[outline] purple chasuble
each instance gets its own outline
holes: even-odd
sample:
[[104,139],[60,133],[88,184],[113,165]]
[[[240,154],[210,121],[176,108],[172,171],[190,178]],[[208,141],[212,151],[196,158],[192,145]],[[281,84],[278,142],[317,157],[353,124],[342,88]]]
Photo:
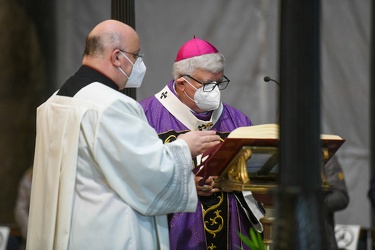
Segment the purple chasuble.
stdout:
[[[240,231],[243,235],[248,235],[251,225],[243,211],[239,207],[233,193],[226,193],[222,192],[208,197],[199,197],[196,213],[176,213],[169,217],[170,237],[170,249],[173,250],[193,250],[205,250],[209,247],[216,247],[215,250],[224,249],[250,249],[242,243],[238,235]],[[140,102],[144,110],[149,123],[157,132],[165,144],[176,139],[179,134],[191,131],[167,110],[154,95]],[[221,138],[225,139],[231,131],[238,127],[253,125],[250,120],[245,114],[230,106],[223,103],[223,110],[220,117],[211,129],[216,131]],[[207,204],[215,204],[215,201],[221,198],[224,200],[225,207],[217,207],[214,211],[221,211],[220,217],[213,218],[208,212]],[[203,114],[199,114],[192,112],[198,119],[207,121],[211,118],[212,112],[208,112]],[[174,81],[172,81],[167,85],[170,91],[166,94],[176,94],[173,87]],[[209,225],[213,221],[217,222],[217,228],[213,228]],[[164,92],[159,98],[163,98],[167,97]],[[206,210],[206,215],[203,214],[202,207]],[[242,195],[242,192],[236,192],[237,195]],[[220,244],[224,241],[227,244]]]

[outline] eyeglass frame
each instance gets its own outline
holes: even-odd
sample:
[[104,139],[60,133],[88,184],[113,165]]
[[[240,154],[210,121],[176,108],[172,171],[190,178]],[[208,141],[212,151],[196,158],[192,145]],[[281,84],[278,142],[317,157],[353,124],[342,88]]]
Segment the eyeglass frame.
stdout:
[[139,58],[143,59],[144,55],[144,54],[137,52],[138,53],[133,53],[125,51],[126,50],[119,49],[121,52],[130,54],[134,56],[136,60],[137,59]]
[[[231,80],[224,75],[222,76],[226,79],[220,82],[215,81],[211,81],[206,83],[202,83],[202,82],[196,79],[189,75],[183,75],[180,77],[184,77],[186,76],[192,79],[197,82],[203,86],[203,91],[206,92],[212,92],[217,85],[219,90],[223,90],[229,85],[230,81]],[[206,85],[210,85],[208,84],[214,84],[214,85],[211,90],[206,90],[205,87]],[[221,88],[219,87],[221,83],[225,83],[225,82],[227,83],[224,88]]]

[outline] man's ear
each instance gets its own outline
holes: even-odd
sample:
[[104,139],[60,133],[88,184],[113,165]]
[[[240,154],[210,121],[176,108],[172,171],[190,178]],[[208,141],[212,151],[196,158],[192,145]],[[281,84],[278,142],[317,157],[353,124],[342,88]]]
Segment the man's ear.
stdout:
[[111,59],[112,63],[117,67],[121,66],[121,63],[119,59],[120,54],[119,56],[120,51],[119,50],[115,50],[112,52]]
[[182,77],[181,77],[175,80],[176,85],[175,83],[176,90],[177,89],[178,89],[182,91],[186,90],[185,89],[185,79]]

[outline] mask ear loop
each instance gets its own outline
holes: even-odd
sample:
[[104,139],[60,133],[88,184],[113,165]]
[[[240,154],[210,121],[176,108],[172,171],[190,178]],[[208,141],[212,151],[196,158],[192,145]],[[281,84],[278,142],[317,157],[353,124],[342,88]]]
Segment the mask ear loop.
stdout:
[[[191,96],[187,95],[186,91],[184,89],[184,93],[188,98],[189,99],[195,103],[196,104],[200,103],[198,102],[190,97]],[[185,80],[183,81],[185,81],[190,84],[193,88],[197,90],[197,88],[196,88],[188,81],[183,77],[181,78]]]
[[127,79],[129,79],[129,75],[128,77],[127,75],[123,69],[119,66],[118,67],[118,68],[122,73],[126,78],[127,76]]
[[[129,79],[129,77],[121,67],[122,66],[119,66],[117,67],[124,76],[128,79]],[[127,57],[127,60],[129,60],[126,55],[122,52],[121,51],[120,49],[118,52],[118,53],[122,54],[126,59]],[[120,57],[116,56],[116,59],[119,60],[119,58]]]
[[181,78],[185,80],[183,81],[185,81],[196,90],[199,90],[197,88],[188,81],[183,77]]
[[131,63],[133,62],[120,50],[119,51],[130,63],[134,66],[135,63]]

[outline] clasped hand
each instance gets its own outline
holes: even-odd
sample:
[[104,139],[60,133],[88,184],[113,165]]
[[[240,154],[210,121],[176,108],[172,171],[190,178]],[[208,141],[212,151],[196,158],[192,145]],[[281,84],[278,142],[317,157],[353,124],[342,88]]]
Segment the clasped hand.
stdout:
[[205,182],[202,186],[200,182],[202,181],[203,177],[197,176],[195,176],[195,181],[197,192],[199,196],[211,196],[213,193],[222,191],[220,189],[214,186],[215,185],[214,181],[215,177],[213,176],[208,177]]

